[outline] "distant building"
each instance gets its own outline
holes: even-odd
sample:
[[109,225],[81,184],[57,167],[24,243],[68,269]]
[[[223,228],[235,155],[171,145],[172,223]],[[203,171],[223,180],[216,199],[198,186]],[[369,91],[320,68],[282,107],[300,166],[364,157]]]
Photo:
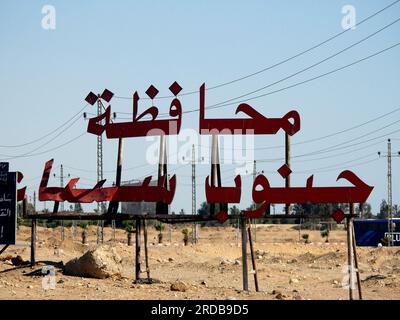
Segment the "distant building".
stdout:
[[[156,204],[154,203],[145,202],[141,201],[142,202],[121,202],[121,211],[122,213],[131,214],[155,214],[156,210]],[[142,185],[142,181],[136,180],[129,180],[131,181],[126,181],[122,182],[122,185],[129,186],[140,186]],[[157,181],[151,181],[149,185],[154,186],[157,184]]]

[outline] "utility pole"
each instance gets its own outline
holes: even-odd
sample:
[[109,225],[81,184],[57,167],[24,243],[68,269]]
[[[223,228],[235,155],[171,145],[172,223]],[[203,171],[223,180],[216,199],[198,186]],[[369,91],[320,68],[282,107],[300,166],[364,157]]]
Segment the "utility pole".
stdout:
[[400,155],[400,151],[396,154],[392,154],[391,149],[391,141],[392,140],[388,139],[388,149],[387,154],[383,155],[380,151],[378,153],[379,157],[386,157],[388,162],[387,163],[387,179],[388,197],[388,201],[387,199],[388,205],[388,246],[393,246],[393,217],[392,190],[392,157],[399,157]]
[[[98,135],[97,138],[97,182],[103,180],[103,148],[102,135]],[[104,239],[104,220],[98,220],[97,225],[97,244],[99,244],[101,238],[101,243],[103,243]],[[97,105],[97,114],[99,117],[102,113],[102,110],[103,106],[100,98],[100,94],[98,94]],[[97,205],[98,214],[102,214],[103,204],[103,202],[98,202]],[[100,226],[101,228],[101,233],[100,230]]]
[[34,213],[36,214],[36,191],[34,191],[33,198]]
[[[192,148],[192,215],[196,215],[196,171],[195,150],[195,146],[193,143]],[[194,243],[197,243],[198,238],[197,231],[197,226],[198,226],[196,222],[193,222],[192,229],[192,236]]]
[[[85,99],[86,102],[93,106],[94,106],[97,101],[97,116],[100,116],[102,113],[102,109],[105,109],[102,100],[105,100],[108,104],[114,95],[112,92],[107,89],[105,89],[101,95],[90,92]],[[103,150],[102,135],[98,135],[97,138],[97,182],[103,180]],[[97,244],[99,244],[100,234],[100,224],[101,226],[101,240],[103,243],[104,237],[104,221],[97,220]],[[99,215],[103,213],[104,203],[99,201],[97,204],[97,210]],[[101,124],[105,125],[105,119],[101,120]],[[86,120],[86,113],[84,113],[84,117]],[[115,118],[115,112],[114,115]]]
[[[192,174],[191,178],[192,180],[192,215],[196,215],[196,209],[197,205],[196,200],[196,163],[195,146],[196,145],[192,144],[192,160],[191,158]],[[198,241],[199,236],[198,233],[198,224],[195,222],[193,222],[192,229],[192,239],[196,244]],[[183,159],[186,163],[190,163],[185,161],[185,157],[182,157],[182,161]],[[201,158],[202,160],[205,158]]]
[[[64,177],[65,179],[63,166],[61,163],[60,168],[60,173],[59,177],[60,181],[60,187],[63,188],[64,186]],[[64,229],[64,220],[61,220],[61,228],[62,226],[61,233],[61,238],[63,242],[64,240],[65,236]],[[65,208],[64,207],[64,202],[61,202],[60,204],[60,208],[61,212],[64,212]],[[69,172],[66,177],[70,177],[70,176]],[[55,173],[53,176],[56,177],[57,177]]]

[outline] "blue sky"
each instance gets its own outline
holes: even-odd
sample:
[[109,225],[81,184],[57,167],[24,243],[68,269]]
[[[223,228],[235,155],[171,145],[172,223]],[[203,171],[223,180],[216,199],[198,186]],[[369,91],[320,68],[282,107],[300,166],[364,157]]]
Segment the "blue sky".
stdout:
[[[210,87],[256,71],[280,61],[312,46],[343,30],[341,25],[343,5],[354,5],[357,22],[384,7],[392,1],[117,1],[4,1],[0,2],[0,81],[2,125],[0,129],[0,145],[14,145],[28,142],[53,130],[75,114],[85,105],[84,99],[89,91],[100,92],[106,87],[119,96],[129,96],[137,89],[142,97],[150,84],[156,85],[162,95],[169,94],[168,87],[176,80],[187,91],[197,90],[204,81]],[[293,143],[316,138],[354,126],[399,108],[400,46],[385,53],[347,69],[309,83],[250,101],[251,105],[268,117],[280,117],[294,109],[300,113],[303,129],[292,138]],[[381,200],[386,197],[386,159],[378,159],[376,152],[386,150],[386,138],[393,138],[393,152],[400,151],[400,132],[334,152],[293,159],[292,185],[304,186],[308,176],[314,172],[314,185],[327,186],[342,184],[335,179],[344,168],[350,169],[375,188],[369,200],[376,212]],[[350,45],[400,17],[400,2],[370,20],[321,47],[278,67],[237,83],[207,92],[207,104],[217,103],[256,89],[304,68]],[[81,186],[88,187],[96,181],[96,136],[88,134],[61,148],[41,155],[11,159],[11,169],[24,172],[29,196],[37,189],[45,161],[54,157],[56,167],[63,162],[66,173],[82,177]],[[400,22],[357,46],[310,70],[261,92],[263,93],[296,83],[350,63],[399,42]],[[333,146],[368,133],[400,119],[400,111],[357,129],[319,141],[293,146],[292,151],[294,156]],[[35,153],[56,147],[84,132],[87,124],[82,117],[55,139],[56,133],[36,143],[18,148],[0,148],[1,159],[26,153],[41,146]],[[170,165],[169,172],[177,174],[178,187],[171,210],[191,212],[191,166]],[[145,151],[151,143],[142,138],[126,139],[124,166],[129,168],[146,164]],[[104,167],[109,184],[114,180],[115,172],[117,141],[104,140]],[[259,162],[257,170],[266,170],[271,185],[283,185],[284,181],[276,172],[283,162]],[[41,26],[43,5],[53,5],[56,10],[56,30],[44,30]],[[209,171],[209,164],[197,166],[197,204],[205,199],[204,180]],[[400,203],[400,158],[393,158],[393,202]],[[275,136],[256,136],[255,148],[281,145],[285,136],[280,132]],[[156,170],[155,165],[123,171],[123,180],[135,179]],[[283,148],[255,150],[256,160],[284,157]],[[242,200],[240,205],[243,209],[251,203],[251,177],[243,177]],[[198,130],[198,112],[184,114],[182,128]],[[206,112],[211,117],[233,117],[236,106],[232,105]],[[131,112],[131,101],[113,98],[112,111]],[[183,110],[198,109],[198,94],[182,97]],[[222,167],[225,185],[232,185],[234,165]],[[400,129],[400,124],[396,124],[359,140],[355,143]],[[166,112],[170,101],[160,100],[158,107]],[[89,106],[84,111],[95,113],[95,107]],[[53,178],[50,185],[58,185],[58,180]]]

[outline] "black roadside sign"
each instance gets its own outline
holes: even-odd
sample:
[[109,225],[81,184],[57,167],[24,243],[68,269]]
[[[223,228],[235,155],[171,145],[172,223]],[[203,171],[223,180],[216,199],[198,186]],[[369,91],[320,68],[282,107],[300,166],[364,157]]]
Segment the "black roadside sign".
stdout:
[[16,243],[17,211],[17,191],[16,172],[9,172],[8,170],[9,168],[8,163],[0,163],[0,244],[13,245]]

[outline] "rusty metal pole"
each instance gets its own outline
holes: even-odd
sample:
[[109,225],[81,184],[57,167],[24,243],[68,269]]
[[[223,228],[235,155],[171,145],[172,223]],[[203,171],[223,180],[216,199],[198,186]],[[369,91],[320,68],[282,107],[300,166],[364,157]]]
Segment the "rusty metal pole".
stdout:
[[352,207],[350,203],[350,216],[347,217],[347,235],[348,263],[349,283],[349,300],[353,300],[353,293],[352,289],[354,281],[353,280],[353,265],[352,250],[352,246],[351,231]]
[[[285,163],[290,169],[291,165],[290,160],[291,156],[290,139],[290,135],[287,134],[289,133],[285,133]],[[285,179],[285,188],[290,188],[291,182],[290,177],[290,173]],[[288,215],[290,214],[291,208],[291,204],[285,204],[285,214]]]
[[[116,175],[116,179],[115,186],[118,187],[121,185],[122,168],[123,158],[123,139],[119,137],[118,148],[117,166]],[[108,210],[108,214],[116,214],[118,210],[119,203],[112,200],[109,204]]]
[[255,288],[256,292],[259,292],[258,280],[256,264],[254,254],[253,244],[252,239],[251,230],[251,226],[249,226],[248,229],[248,233],[250,248],[252,262],[252,266],[254,273]]
[[36,262],[35,255],[36,257],[36,228],[37,223],[36,219],[32,219],[31,222],[31,267],[35,266]]
[[148,256],[148,245],[147,228],[147,224],[146,220],[143,220],[144,241],[145,257],[146,270],[147,274],[148,283],[151,283],[150,272]]
[[352,242],[353,248],[354,262],[356,270],[357,282],[359,297],[360,300],[362,300],[362,295],[361,284],[360,275],[358,267],[358,261],[356,249],[356,245],[354,228],[354,224],[352,222]]
[[140,240],[141,230],[141,221],[138,219],[136,219],[136,232],[135,239],[136,237],[135,246],[135,278],[136,282],[140,281],[141,259],[140,254],[141,256],[141,243],[140,245],[141,239]]
[[[213,134],[212,137],[211,158],[211,186],[216,187],[217,185],[218,176],[217,171],[217,165],[219,161],[218,156],[218,136],[215,134]],[[215,214],[215,204],[211,202],[210,207],[210,214],[211,216]]]
[[246,221],[245,217],[242,216],[240,220],[241,220],[241,224],[242,244],[242,261],[243,281],[243,289],[244,291],[248,291],[248,276],[247,257],[247,238],[246,225]]
[[[161,134],[160,137],[159,159],[158,172],[158,181],[160,181],[161,177],[165,177],[164,187],[166,188],[168,187],[167,170],[167,156],[166,143],[166,139],[165,134]],[[161,201],[160,201],[156,203],[156,213],[159,214],[168,214],[169,206],[169,205]]]

